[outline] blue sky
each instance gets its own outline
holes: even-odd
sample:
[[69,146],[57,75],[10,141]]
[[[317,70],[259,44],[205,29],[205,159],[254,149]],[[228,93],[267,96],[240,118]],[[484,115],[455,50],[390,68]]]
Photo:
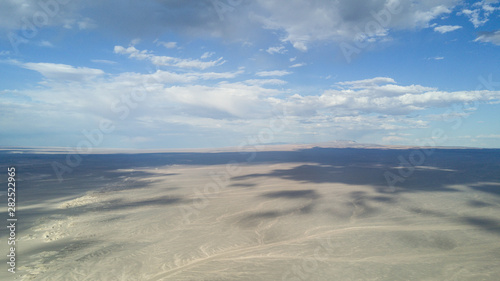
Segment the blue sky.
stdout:
[[342,140],[381,144],[491,147],[500,148],[500,1],[456,1],[450,0],[418,1],[376,0],[369,1],[273,0],[208,0],[186,1],[152,0],[138,1],[8,0],[1,3],[0,21],[0,146],[56,146],[75,147],[87,151],[95,147],[124,148],[202,148],[274,143],[309,143]]

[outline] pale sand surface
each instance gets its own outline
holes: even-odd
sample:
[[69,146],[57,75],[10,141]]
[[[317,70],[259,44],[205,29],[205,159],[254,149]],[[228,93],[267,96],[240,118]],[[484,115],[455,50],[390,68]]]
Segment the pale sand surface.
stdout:
[[[437,150],[408,177],[393,190],[387,186],[384,171],[398,172],[398,156],[407,157],[412,150],[307,148],[293,151],[259,152],[248,162],[250,154],[230,153],[190,153],[86,155],[80,165],[58,182],[50,166],[53,161],[65,162],[63,154],[2,154],[2,169],[15,162],[18,173],[18,266],[16,275],[8,274],[6,266],[0,272],[0,280],[500,280],[500,150]],[[0,240],[2,252],[6,252],[6,231]]]

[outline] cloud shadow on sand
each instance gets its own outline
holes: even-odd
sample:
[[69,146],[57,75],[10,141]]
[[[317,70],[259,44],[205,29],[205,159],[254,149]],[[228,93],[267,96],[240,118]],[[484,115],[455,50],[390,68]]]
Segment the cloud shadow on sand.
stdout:
[[[438,149],[430,150],[406,149],[331,148],[316,148],[291,151],[264,151],[254,154],[235,152],[199,153],[156,153],[83,155],[81,163],[66,173],[63,181],[59,182],[56,178],[52,163],[66,163],[67,154],[42,154],[1,152],[0,167],[15,165],[19,172],[20,179],[26,174],[45,175],[44,181],[36,180],[20,182],[26,192],[33,188],[46,188],[46,199],[54,200],[66,198],[84,190],[75,190],[73,186],[88,186],[88,190],[92,190],[99,186],[107,186],[120,189],[147,188],[156,177],[175,176],[173,173],[154,173],[143,170],[161,167],[168,170],[170,165],[225,165],[229,163],[238,163],[242,165],[292,164],[291,168],[271,170],[267,173],[245,174],[231,178],[230,187],[259,189],[256,185],[249,180],[257,178],[278,178],[301,183],[341,184],[371,187],[379,196],[364,196],[353,194],[355,202],[368,206],[369,202],[393,204],[398,195],[408,193],[463,192],[452,185],[465,185],[475,192],[487,193],[500,202],[500,149]],[[286,200],[299,198],[312,200],[310,207],[303,213],[311,213],[319,196],[313,188],[301,190],[282,190],[261,194],[262,198],[274,199],[279,198]],[[491,219],[461,217],[461,221],[500,234],[497,227],[500,223]],[[403,179],[396,183],[396,189],[389,188],[386,176],[387,172],[399,176]],[[183,202],[183,197],[172,201],[147,201],[142,204],[177,204]],[[263,217],[270,217],[282,215],[297,210],[284,210],[257,215]],[[116,202],[118,208],[134,208],[136,203]],[[490,203],[477,200],[472,203],[476,206],[486,206]],[[414,166],[405,166],[405,161],[419,162]],[[141,181],[144,177],[152,178],[150,182]],[[414,156],[418,154],[425,156],[421,159]]]

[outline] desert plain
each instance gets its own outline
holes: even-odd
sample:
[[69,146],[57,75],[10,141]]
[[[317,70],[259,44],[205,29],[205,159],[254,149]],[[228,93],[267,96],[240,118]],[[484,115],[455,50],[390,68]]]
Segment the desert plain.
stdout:
[[0,275],[0,280],[298,280],[500,280],[500,149],[490,149],[343,146],[273,146],[240,151],[236,149],[185,151],[104,151],[83,155],[71,155],[66,150],[6,148],[0,151],[1,182],[3,186],[0,197],[7,210],[7,167],[15,166],[17,183],[16,274],[7,272],[8,232],[4,226],[0,241],[4,260]]

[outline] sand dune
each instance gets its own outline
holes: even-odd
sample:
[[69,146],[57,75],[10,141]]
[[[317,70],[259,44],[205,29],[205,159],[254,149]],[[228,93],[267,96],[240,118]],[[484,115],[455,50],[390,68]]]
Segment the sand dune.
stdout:
[[[19,176],[19,193],[18,268],[15,276],[5,270],[0,273],[0,280],[80,280],[497,280],[500,275],[500,150],[450,149],[436,150],[393,187],[388,186],[384,173],[389,172],[400,175],[401,164],[397,156],[407,157],[413,149],[361,148],[309,148],[260,151],[248,162],[249,154],[228,151],[210,152],[171,152],[85,155],[81,164],[59,182],[51,169],[50,163],[64,160],[64,154],[2,152],[2,168],[15,163]],[[6,235],[2,233],[2,250],[6,245]]]

